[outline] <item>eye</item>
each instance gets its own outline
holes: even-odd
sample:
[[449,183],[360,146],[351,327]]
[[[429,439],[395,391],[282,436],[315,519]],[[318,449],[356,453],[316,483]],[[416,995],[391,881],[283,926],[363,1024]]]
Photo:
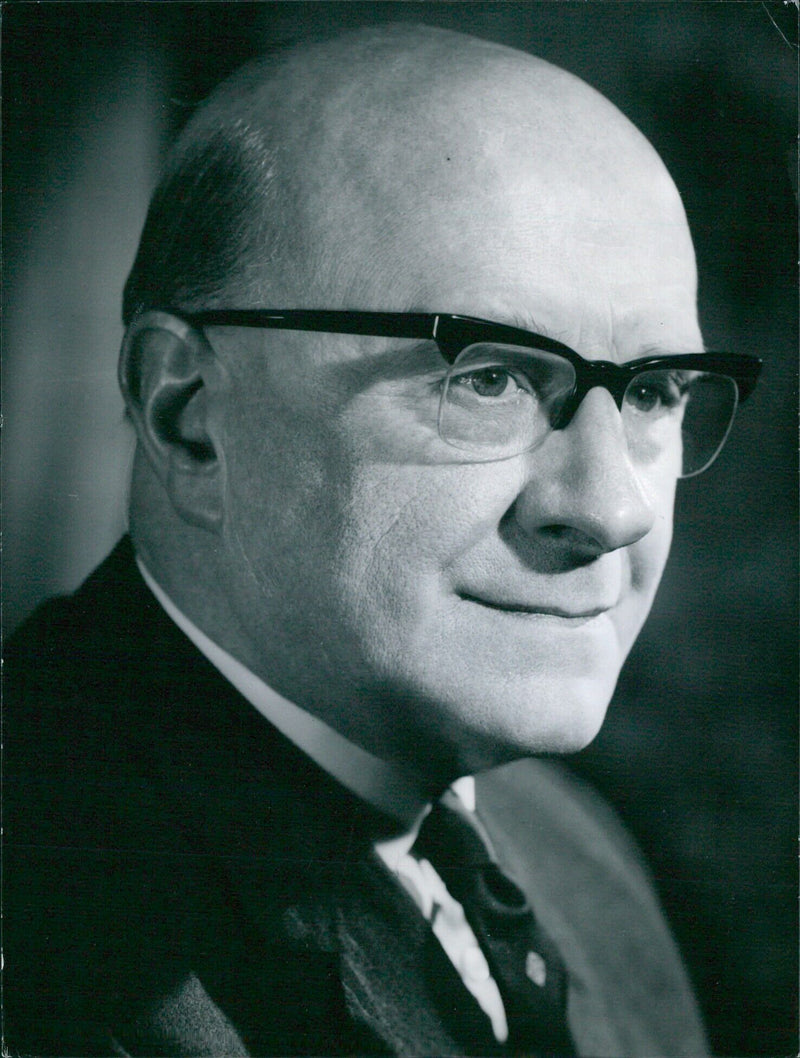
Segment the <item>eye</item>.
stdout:
[[690,380],[690,373],[681,371],[653,371],[644,373],[633,380],[626,391],[625,400],[639,411],[646,413],[673,410],[682,404],[688,389]]
[[509,397],[528,387],[523,385],[522,380],[509,370],[501,367],[486,367],[453,378],[451,384],[467,389],[479,397],[484,399],[505,397]]

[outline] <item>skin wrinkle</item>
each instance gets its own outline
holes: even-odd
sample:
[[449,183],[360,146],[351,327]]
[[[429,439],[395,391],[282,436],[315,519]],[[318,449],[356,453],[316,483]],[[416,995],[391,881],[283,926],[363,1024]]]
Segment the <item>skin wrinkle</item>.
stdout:
[[[347,579],[352,582],[345,586],[352,592],[356,600],[356,607],[354,615],[354,622],[357,626],[366,617],[365,610],[368,598],[372,591],[376,579],[375,572],[382,560],[381,549],[383,543],[391,538],[391,534],[408,510],[412,505],[412,498],[408,498],[403,504],[399,505],[393,517],[376,538],[366,553],[363,569],[351,571]],[[402,610],[403,600],[396,600]]]
[[[631,465],[611,397],[593,389],[568,427],[551,434],[537,450],[509,460],[471,464],[437,438],[430,413],[414,410],[414,394],[428,394],[426,376],[402,376],[397,365],[415,348],[425,357],[439,355],[389,339],[220,328],[210,340],[232,371],[230,390],[208,396],[224,427],[216,437],[223,520],[220,530],[192,530],[156,484],[133,495],[137,544],[157,556],[156,576],[195,623],[275,688],[378,755],[414,765],[423,744],[433,784],[528,754],[581,748],[599,729],[621,665],[651,604],[668,552],[675,481],[652,464]],[[250,72],[210,103],[217,126],[236,118],[262,131],[265,149],[275,149],[270,198],[226,297],[246,296],[245,306],[451,312],[516,323],[560,339],[588,357],[630,359],[648,346],[687,349],[700,345],[695,306],[696,272],[682,206],[651,146],[609,103],[575,78],[529,56],[439,30],[387,26],[300,49]],[[500,612],[458,594],[581,611],[620,595],[606,615],[580,625]]]

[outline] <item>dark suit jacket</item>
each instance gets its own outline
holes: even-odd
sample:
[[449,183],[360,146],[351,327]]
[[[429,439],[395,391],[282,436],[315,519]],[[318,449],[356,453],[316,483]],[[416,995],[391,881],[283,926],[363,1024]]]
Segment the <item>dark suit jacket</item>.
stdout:
[[[228,685],[167,618],[139,577],[127,539],[73,597],[46,604],[9,643],[6,664],[5,743],[5,1038],[12,1055],[245,1055],[352,1054],[447,1055],[504,1053],[412,903],[372,852],[372,841],[389,827],[386,820],[341,788],[289,743]],[[570,1022],[581,1055],[701,1055],[706,1050],[690,989],[638,854],[607,806],[555,764],[528,760],[479,778],[479,804],[502,861],[528,892],[535,910],[560,947],[571,974]]]

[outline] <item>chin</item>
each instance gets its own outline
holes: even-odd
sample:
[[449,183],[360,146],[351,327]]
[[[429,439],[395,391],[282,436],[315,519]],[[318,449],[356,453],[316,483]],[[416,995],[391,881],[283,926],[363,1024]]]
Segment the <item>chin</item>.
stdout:
[[580,680],[568,685],[562,683],[556,688],[538,686],[523,697],[514,700],[504,696],[505,701],[496,697],[492,711],[486,709],[485,700],[477,724],[469,731],[469,724],[462,744],[464,760],[470,764],[469,770],[484,770],[522,758],[540,755],[565,755],[579,752],[593,741],[602,727],[613,691],[607,684],[589,680]]
[[560,725],[541,740],[541,748],[537,752],[565,755],[579,752],[589,746],[597,736],[604,722],[607,709],[605,705],[601,710],[597,709],[572,718],[572,723]]

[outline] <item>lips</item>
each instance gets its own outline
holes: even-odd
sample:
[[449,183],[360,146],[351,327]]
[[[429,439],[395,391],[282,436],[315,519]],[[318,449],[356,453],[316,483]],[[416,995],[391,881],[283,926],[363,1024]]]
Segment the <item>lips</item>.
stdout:
[[464,601],[478,605],[491,610],[514,615],[552,617],[581,622],[597,617],[611,609],[611,605],[601,604],[597,605],[591,604],[566,607],[562,605],[549,603],[534,603],[500,600],[459,591],[458,596]]
[[491,556],[479,562],[480,556],[472,556],[469,568],[461,567],[450,577],[450,588],[459,601],[481,607],[485,613],[564,624],[586,622],[618,608],[630,595],[633,589],[632,572],[627,558],[619,550],[601,555],[591,564],[558,573],[545,573],[527,567],[512,556]]

